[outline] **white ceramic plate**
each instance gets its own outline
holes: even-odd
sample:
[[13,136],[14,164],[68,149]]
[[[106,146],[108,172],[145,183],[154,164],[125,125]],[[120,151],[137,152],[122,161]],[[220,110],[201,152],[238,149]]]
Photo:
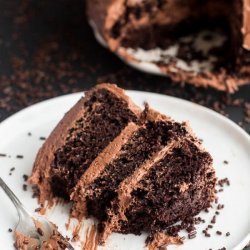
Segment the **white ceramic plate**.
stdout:
[[[204,145],[212,155],[214,159],[214,165],[219,179],[228,177],[231,183],[230,187],[225,187],[224,192],[219,193],[219,203],[223,203],[226,207],[221,212],[214,227],[210,232],[211,238],[204,237],[201,231],[208,225],[216,209],[211,209],[210,213],[201,212],[200,216],[207,222],[198,226],[197,238],[190,240],[186,240],[184,245],[171,247],[167,249],[186,250],[198,250],[219,249],[225,246],[227,250],[241,250],[250,240],[250,138],[243,130],[228,119],[212,111],[190,102],[167,96],[143,92],[127,91],[137,104],[142,105],[146,100],[154,108],[161,112],[171,116],[179,121],[189,121],[197,135],[204,140]],[[23,182],[22,174],[30,174],[37,151],[43,143],[39,137],[48,135],[64,114],[80,98],[81,94],[71,94],[46,101],[32,106],[17,113],[0,124],[0,153],[5,153],[10,157],[0,157],[0,175],[17,195],[30,211],[34,211],[38,206],[36,199],[31,198],[32,192],[30,186],[25,193],[22,188]],[[12,250],[14,241],[12,233],[7,232],[9,228],[14,228],[17,221],[17,215],[15,209],[4,193],[0,190],[0,249]],[[144,249],[144,242],[146,235],[138,236],[113,234],[109,239],[105,247],[101,247],[98,249],[119,250],[137,250]],[[48,217],[59,226],[60,231],[70,236],[72,231],[64,229],[68,218],[68,207],[58,206],[47,213]],[[85,235],[86,223],[81,235],[84,240]],[[12,167],[16,167],[10,177],[9,172]],[[23,160],[15,157],[19,154],[24,156]],[[217,230],[221,231],[223,235],[216,235]],[[226,232],[230,232],[231,236],[225,237]],[[76,244],[76,249],[80,249],[80,244]],[[228,165],[223,163],[224,159],[228,161]],[[32,136],[28,136],[28,132],[32,132]]]

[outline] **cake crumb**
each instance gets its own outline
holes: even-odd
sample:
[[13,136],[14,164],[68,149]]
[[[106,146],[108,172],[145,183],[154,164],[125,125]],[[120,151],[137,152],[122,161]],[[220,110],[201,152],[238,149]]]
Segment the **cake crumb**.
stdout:
[[205,237],[211,237],[211,235],[207,232],[205,232]]
[[226,160],[225,160],[222,162],[226,165],[230,163]]
[[26,182],[28,179],[28,175],[24,174],[23,177],[24,181]]
[[6,157],[8,155],[1,153],[0,152],[0,157]]
[[19,159],[23,159],[25,157],[22,155],[16,155],[16,158]]
[[39,235],[43,236],[44,234],[43,230],[41,228],[37,228],[37,231]]
[[10,228],[9,227],[8,232],[12,233],[10,232],[12,232],[14,231]]
[[216,224],[216,216],[213,216],[212,220],[211,221],[212,224]]
[[230,232],[227,232],[226,235],[227,237],[230,236]]
[[23,186],[23,191],[27,191],[27,186],[28,185],[24,184],[23,184],[22,188]]
[[219,210],[224,209],[224,205],[222,204],[218,204],[217,209]]
[[195,231],[193,231],[188,234],[188,238],[191,239],[195,238],[197,233],[197,231],[193,230]]

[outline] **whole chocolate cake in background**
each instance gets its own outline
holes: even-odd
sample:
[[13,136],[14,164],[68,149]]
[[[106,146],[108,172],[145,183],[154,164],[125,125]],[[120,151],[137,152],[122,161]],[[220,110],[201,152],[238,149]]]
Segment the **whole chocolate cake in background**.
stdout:
[[136,0],[87,0],[87,12],[89,21],[95,32],[97,39],[130,64],[144,71],[167,75],[177,82],[187,82],[199,86],[210,86],[220,90],[234,92],[242,85],[250,83],[250,4],[248,0],[212,0],[208,1],[190,0],[148,0],[144,1]]
[[100,84],[88,92],[64,117],[55,128],[38,153],[30,180],[39,191],[39,200],[42,205],[48,201],[50,205],[58,198],[73,202],[71,215],[81,222],[84,217],[92,216],[98,219],[98,239],[100,244],[104,244],[107,237],[113,232],[139,234],[143,231],[149,232],[148,243],[157,247],[167,244],[178,244],[183,243],[178,234],[166,231],[174,223],[184,221],[196,215],[202,210],[209,207],[215,196],[215,188],[216,180],[212,157],[203,148],[200,141],[193,133],[187,123],[179,123],[153,110],[147,104],[143,112],[122,90],[113,84]]

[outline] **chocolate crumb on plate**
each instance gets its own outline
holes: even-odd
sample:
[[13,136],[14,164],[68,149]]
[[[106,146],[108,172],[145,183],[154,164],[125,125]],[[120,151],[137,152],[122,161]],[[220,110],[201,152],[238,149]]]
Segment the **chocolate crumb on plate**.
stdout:
[[32,133],[30,132],[27,133],[28,136],[32,136]]
[[205,237],[211,237],[211,235],[207,232],[205,232],[204,236],[205,234]]
[[6,157],[7,155],[3,153],[0,153],[0,157]]
[[26,182],[28,179],[28,175],[24,174],[23,177],[24,181]]
[[230,236],[230,232],[227,232],[226,235],[227,237]]
[[12,232],[14,231],[10,228],[9,227],[8,232]]
[[189,233],[188,236],[189,239],[192,239],[196,237],[197,231],[193,231]]
[[11,172],[15,170],[15,167],[12,167],[10,170]]
[[23,157],[23,155],[16,155],[17,160],[18,159],[22,159]]
[[223,163],[227,165],[228,164],[230,163],[226,160],[224,160]]
[[37,232],[42,236],[44,235],[44,233],[42,229],[41,228],[37,228]]
[[27,191],[27,186],[28,185],[24,184],[23,184],[22,188],[23,186],[23,191]]
[[224,187],[225,183],[227,186],[230,186],[230,182],[228,178],[225,178],[220,180],[216,183],[221,187]]
[[217,209],[220,210],[224,208],[224,205],[222,204],[218,204]]
[[217,236],[218,235],[222,235],[222,232],[220,231],[216,231]]
[[40,207],[37,208],[33,211],[37,212],[40,212],[42,208]]
[[216,216],[213,216],[212,220],[211,221],[212,224],[215,224],[216,222]]
[[41,137],[43,136],[39,137],[40,140],[46,140],[46,137]]

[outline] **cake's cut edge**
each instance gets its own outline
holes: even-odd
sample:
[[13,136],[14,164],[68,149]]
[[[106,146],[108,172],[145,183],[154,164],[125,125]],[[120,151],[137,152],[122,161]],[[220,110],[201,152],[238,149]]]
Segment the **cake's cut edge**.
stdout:
[[119,186],[117,191],[118,195],[117,199],[118,203],[116,206],[118,210],[116,213],[113,213],[112,209],[109,209],[108,213],[110,218],[109,217],[109,221],[104,223],[104,228],[102,233],[101,231],[99,238],[99,242],[103,244],[112,232],[117,230],[120,221],[127,221],[125,214],[126,209],[128,208],[132,198],[131,194],[134,189],[136,185],[153,165],[160,160],[174,147],[181,142],[173,140],[168,143],[168,145],[161,150],[154,154],[154,155],[138,168],[137,168],[133,174],[122,181]]
[[122,146],[139,127],[139,126],[131,122],[123,130],[120,135],[115,138],[102,152],[92,163],[87,170],[82,176],[71,195],[71,198],[74,202],[72,210],[71,215],[79,220],[80,220],[87,215],[86,206],[86,189],[99,175],[105,168],[108,163],[112,161],[112,160],[120,150]]
[[82,176],[71,195],[71,200],[74,202],[73,207],[71,212],[71,216],[76,218],[81,221],[84,217],[88,216],[86,204],[86,197],[88,194],[88,190],[92,182],[94,182],[105,169],[107,165],[120,156],[120,151],[122,147],[136,131],[144,126],[143,124],[145,121],[158,122],[162,121],[175,122],[171,118],[164,115],[152,109],[146,103],[145,108],[140,115],[140,121],[141,125],[135,125],[134,123],[130,123],[121,133],[118,137],[114,139],[102,153],[93,161],[91,165],[88,169]]
[[[192,129],[187,122],[182,123],[188,133],[186,137],[174,138],[161,150],[154,154],[154,156],[148,160],[137,169],[135,171],[132,175],[123,180],[120,184],[117,191],[118,195],[116,199],[111,208],[107,212],[109,217],[107,221],[102,224],[102,231],[99,235],[99,241],[102,245],[113,231],[120,232],[119,225],[122,221],[128,221],[126,217],[125,213],[133,199],[131,195],[133,190],[137,187],[137,185],[154,165],[156,164],[166,157],[166,156],[171,154],[173,149],[180,148],[184,143],[188,141],[193,144],[202,152],[207,152],[199,140],[194,133]],[[158,112],[151,109],[149,109],[148,112],[151,119],[156,116],[160,117],[164,119]],[[213,162],[208,165],[206,163],[206,169],[214,173]],[[212,202],[215,197],[214,189],[213,192],[209,197],[209,201]],[[186,188],[185,183],[180,187],[180,192],[185,192]]]

